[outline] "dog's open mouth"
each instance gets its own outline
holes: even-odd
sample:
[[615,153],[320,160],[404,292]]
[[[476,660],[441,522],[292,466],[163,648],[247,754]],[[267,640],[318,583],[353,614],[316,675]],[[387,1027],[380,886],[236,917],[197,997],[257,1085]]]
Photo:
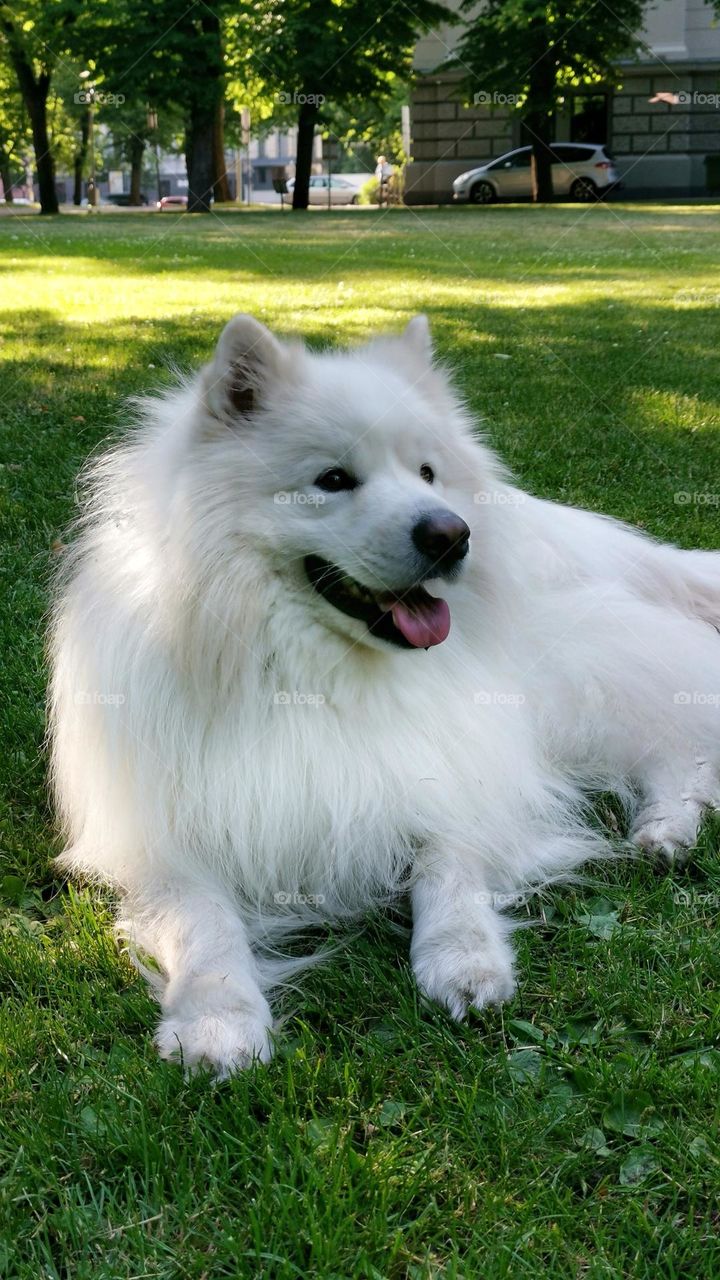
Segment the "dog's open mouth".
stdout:
[[308,556],[305,560],[305,570],[311,585],[331,605],[348,616],[363,621],[374,636],[405,648],[427,648],[441,643],[446,639],[450,629],[450,611],[445,600],[434,597],[420,584],[396,594],[388,591],[375,593],[344,573],[340,568],[316,556]]

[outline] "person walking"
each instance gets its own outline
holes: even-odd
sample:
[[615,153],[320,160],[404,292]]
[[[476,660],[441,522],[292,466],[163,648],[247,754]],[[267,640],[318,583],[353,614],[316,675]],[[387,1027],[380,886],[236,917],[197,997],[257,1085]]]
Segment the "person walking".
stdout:
[[389,202],[389,184],[393,171],[393,167],[388,162],[384,155],[377,156],[375,174],[378,184],[378,207],[388,206]]

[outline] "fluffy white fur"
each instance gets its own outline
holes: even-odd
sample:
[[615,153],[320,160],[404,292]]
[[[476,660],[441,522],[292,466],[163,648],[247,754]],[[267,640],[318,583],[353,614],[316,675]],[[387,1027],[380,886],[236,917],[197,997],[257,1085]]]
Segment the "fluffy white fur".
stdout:
[[[346,917],[409,890],[415,915],[411,962],[421,989],[454,1013],[509,997],[514,987],[508,922],[496,910],[514,894],[567,873],[605,846],[583,821],[584,793],[597,788],[616,790],[630,806],[634,842],[671,857],[694,842],[703,811],[719,797],[720,555],[662,546],[615,521],[533,498],[515,488],[472,426],[444,371],[433,365],[426,320],[416,317],[402,337],[382,338],[356,351],[314,353],[279,341],[251,317],[238,316],[225,328],[212,363],[181,387],[144,404],[135,432],[91,469],[88,505],[58,598],[53,631],[52,725],[55,787],[68,838],[64,867],[115,885],[124,898],[122,929],[160,964],[160,1053],[224,1073],[271,1052],[272,1015],[265,995],[287,972],[277,954],[278,939],[313,921]],[[420,514],[449,507],[471,526],[471,550],[456,581],[429,583],[451,606],[450,638],[427,651],[396,649],[333,607],[308,585],[304,556],[319,555],[374,591],[409,589],[419,576],[410,530]],[[316,477],[335,465],[355,473],[360,485],[317,501]],[[432,487],[419,474],[424,463],[436,473]]]

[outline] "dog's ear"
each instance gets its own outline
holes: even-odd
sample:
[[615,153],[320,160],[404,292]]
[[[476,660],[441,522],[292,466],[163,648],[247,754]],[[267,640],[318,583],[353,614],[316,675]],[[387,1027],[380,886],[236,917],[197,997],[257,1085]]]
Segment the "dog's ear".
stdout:
[[281,375],[285,353],[283,346],[266,327],[249,315],[239,313],[227,323],[219,339],[214,358],[205,371],[205,400],[214,417],[227,421],[249,417],[262,403],[267,386]]
[[411,319],[401,334],[385,334],[371,341],[366,348],[367,353],[393,369],[402,372],[411,377],[414,383],[432,372],[434,355],[428,319],[424,314],[418,314]]
[[405,343],[416,355],[429,363],[433,356],[433,349],[429,323],[427,316],[423,314],[418,314],[409,321],[402,336]]

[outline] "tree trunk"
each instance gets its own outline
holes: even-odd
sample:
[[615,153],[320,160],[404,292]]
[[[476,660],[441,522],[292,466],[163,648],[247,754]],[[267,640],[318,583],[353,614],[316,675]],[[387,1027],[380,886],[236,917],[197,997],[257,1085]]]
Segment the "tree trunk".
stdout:
[[209,212],[213,186],[213,160],[214,106],[204,102],[193,105],[186,133],[186,158],[188,178],[188,212]]
[[225,161],[224,131],[225,105],[223,98],[219,98],[216,104],[215,110],[213,136],[213,187],[215,202],[230,202],[232,198],[229,185]]
[[47,126],[47,95],[49,88],[49,76],[40,78],[46,80],[46,85],[39,88],[33,107],[26,103],[31,124],[41,207],[40,214],[47,215],[57,214],[59,210],[55,180],[55,168]]
[[[295,179],[293,191],[293,210],[306,210],[309,202],[309,184],[311,173],[314,136],[318,112],[318,108],[314,101],[305,101],[300,107],[299,111]],[[305,94],[306,98],[313,96]]]
[[81,118],[81,128],[80,143],[74,158],[74,177],[73,204],[79,207],[82,202],[82,183],[89,142],[90,120],[90,111],[86,109]]
[[550,32],[543,17],[539,17],[535,34],[535,57],[530,71],[526,112],[524,120],[533,147],[531,175],[534,202],[551,202],[554,197],[552,174],[552,153],[550,147],[552,141],[553,119],[556,102],[556,72],[555,55]]
[[55,171],[47,124],[47,101],[50,85],[50,71],[44,70],[36,77],[33,68],[13,38],[9,40],[11,58],[25,106],[30,120],[40,195],[41,214],[58,214],[59,208],[55,184]]
[[145,139],[133,135],[130,144],[131,177],[130,194],[130,205],[141,205],[141,187],[143,158],[145,147]]
[[[206,6],[201,18],[201,36],[198,46],[198,65],[194,69],[195,78],[188,101],[188,120],[186,130],[186,158],[188,177],[188,212],[209,212],[217,174],[214,152],[217,110],[224,97],[223,56],[219,18]],[[220,171],[225,170],[223,160]]]
[[0,181],[2,181],[4,196],[4,200],[6,204],[13,204],[12,181],[9,161],[4,157],[0,160]]
[[526,124],[531,136],[533,145],[531,168],[531,175],[533,198],[534,202],[552,202],[554,195],[552,175],[552,152],[550,146],[552,139],[552,119],[545,113],[532,113],[526,119]]

